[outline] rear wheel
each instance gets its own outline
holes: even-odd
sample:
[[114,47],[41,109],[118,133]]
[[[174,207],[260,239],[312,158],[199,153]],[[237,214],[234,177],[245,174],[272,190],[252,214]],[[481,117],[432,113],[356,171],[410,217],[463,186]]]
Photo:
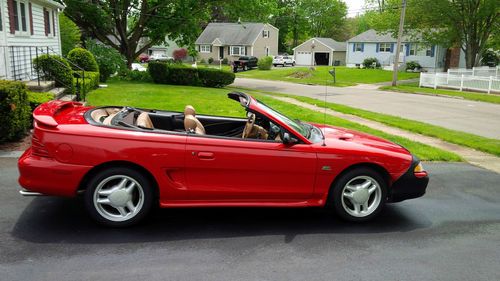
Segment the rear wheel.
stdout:
[[133,169],[122,167],[117,167],[101,171],[90,180],[88,188],[85,193],[85,206],[90,216],[96,221],[101,224],[109,226],[119,227],[132,225],[137,223],[145,217],[152,207],[154,194],[152,190],[152,185],[148,179],[141,173]]
[[343,219],[350,221],[358,222],[367,221],[377,216],[380,212],[385,204],[387,191],[386,183],[380,174],[370,168],[360,167],[352,170],[342,175],[334,185],[330,193],[330,200],[336,213]]

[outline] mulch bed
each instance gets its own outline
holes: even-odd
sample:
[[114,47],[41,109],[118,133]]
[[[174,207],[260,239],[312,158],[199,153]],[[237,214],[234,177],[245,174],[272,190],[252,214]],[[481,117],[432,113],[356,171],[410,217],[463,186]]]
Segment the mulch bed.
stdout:
[[24,138],[20,140],[15,142],[11,142],[1,143],[0,146],[0,151],[23,151],[30,147],[31,143],[31,133],[28,133]]

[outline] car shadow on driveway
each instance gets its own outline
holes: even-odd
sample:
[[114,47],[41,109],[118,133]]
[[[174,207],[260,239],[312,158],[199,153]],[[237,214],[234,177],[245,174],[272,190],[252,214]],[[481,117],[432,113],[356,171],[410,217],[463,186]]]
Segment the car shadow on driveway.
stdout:
[[33,243],[129,243],[199,239],[243,237],[270,235],[284,235],[286,243],[291,242],[297,235],[316,234],[384,233],[403,232],[429,227],[432,223],[427,217],[409,204],[402,206],[388,204],[379,217],[371,222],[359,224],[345,222],[338,219],[328,210],[316,208],[205,208],[171,209],[155,209],[143,223],[129,228],[109,228],[96,225],[85,213],[82,200],[51,197],[34,198],[25,209],[18,219],[11,233],[15,237]]

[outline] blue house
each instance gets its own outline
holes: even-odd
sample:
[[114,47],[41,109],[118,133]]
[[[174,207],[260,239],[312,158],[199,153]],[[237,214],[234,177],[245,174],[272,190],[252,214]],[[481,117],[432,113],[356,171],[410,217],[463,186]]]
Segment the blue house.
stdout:
[[[392,70],[395,56],[397,40],[387,33],[377,33],[377,31],[370,29],[348,40],[347,43],[346,66],[351,67],[357,67],[362,66],[364,59],[373,57],[377,58],[384,69]],[[400,51],[399,66],[404,67],[405,63],[409,61],[415,61],[419,63],[425,71],[443,71],[446,66],[446,61],[450,59],[450,51],[442,46],[430,44],[407,36],[403,36]],[[460,54],[460,62],[458,66],[462,67],[465,63],[462,54]]]

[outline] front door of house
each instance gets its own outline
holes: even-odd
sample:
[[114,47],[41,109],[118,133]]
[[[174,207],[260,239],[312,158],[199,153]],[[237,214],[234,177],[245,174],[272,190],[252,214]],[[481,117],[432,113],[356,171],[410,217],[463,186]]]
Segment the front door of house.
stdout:
[[219,57],[221,61],[224,57],[224,48],[225,47],[221,46],[219,48]]

